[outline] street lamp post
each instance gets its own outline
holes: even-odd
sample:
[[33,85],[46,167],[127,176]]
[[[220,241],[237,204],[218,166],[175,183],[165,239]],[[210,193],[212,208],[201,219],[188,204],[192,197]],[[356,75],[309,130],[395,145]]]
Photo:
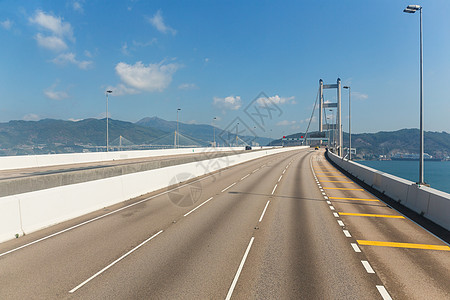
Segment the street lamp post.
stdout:
[[333,153],[335,151],[334,146],[335,148],[335,135],[336,123],[334,119],[335,115],[334,116],[334,111],[330,109],[331,116],[331,120],[332,124],[330,125],[333,125],[332,130],[332,136],[330,133],[330,141],[332,138],[331,148],[333,149]]
[[349,91],[349,160],[351,160],[351,87],[349,86],[345,86],[342,88],[350,90]]
[[402,12],[409,13],[414,13],[419,10],[420,16],[420,143],[419,166],[419,178],[418,185],[424,184],[424,170],[423,166],[424,162],[424,144],[423,111],[423,50],[422,17],[422,7],[419,5],[408,5]]
[[216,147],[215,134],[215,123],[214,121],[218,118],[214,117],[213,120],[213,143],[214,147]]
[[179,121],[178,114],[180,110],[181,112],[181,110],[179,107],[177,110],[177,125],[175,137],[176,144],[176,148],[180,147],[179,146]]
[[236,147],[238,147],[238,129],[239,121],[236,125]]
[[112,91],[111,90],[107,90],[106,93],[106,150],[108,153],[109,149],[109,127],[108,122],[109,124],[108,109],[108,97],[111,92],[112,94]]

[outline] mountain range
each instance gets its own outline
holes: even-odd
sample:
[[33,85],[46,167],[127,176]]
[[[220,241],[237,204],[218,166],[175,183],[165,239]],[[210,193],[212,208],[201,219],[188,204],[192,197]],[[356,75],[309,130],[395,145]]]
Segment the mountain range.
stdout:
[[[106,140],[106,119],[95,119],[92,118],[78,121],[69,121],[50,119],[45,119],[38,121],[11,121],[4,123],[0,123],[0,155],[15,155],[38,154],[96,151],[104,151]],[[173,147],[174,141],[174,135],[177,125],[177,121],[167,121],[157,117],[148,117],[140,120],[135,123],[117,120],[109,119],[109,144],[116,149],[121,145],[142,149],[142,145],[154,145],[154,147]],[[419,153],[419,129],[403,129],[398,131],[387,132],[352,134],[352,148],[356,148],[357,156],[362,159],[375,159],[382,155],[391,156],[397,153]],[[179,146],[211,146],[214,136],[218,145],[223,145],[224,141],[219,137],[227,135],[233,137],[235,133],[225,132],[220,128],[202,124],[189,124],[178,122],[180,135]],[[425,134],[425,152],[437,158],[447,158],[450,154],[450,134],[445,132],[427,132]],[[282,145],[281,139],[273,140],[259,137],[254,140],[261,145]],[[348,133],[344,133],[344,147],[348,147]],[[301,137],[305,133],[297,133],[286,137],[290,138]],[[239,136],[244,140],[253,140],[254,137]]]
[[[420,134],[419,129],[403,129],[390,132],[385,131],[374,133],[370,133],[352,134],[352,148],[356,148],[357,157],[361,159],[374,159],[378,158],[382,155],[389,157],[397,153],[419,153],[419,140]],[[446,132],[436,132],[426,131],[424,134],[424,151],[434,157],[442,159],[447,158],[450,154],[450,134]],[[349,134],[344,132],[343,136],[344,146],[348,148]],[[286,137],[290,138],[295,138],[306,135],[303,133],[297,133]],[[271,141],[270,145],[282,145],[281,139]]]
[[[0,124],[0,155],[18,155],[97,151],[104,151],[106,140],[106,119],[95,119],[91,118],[78,121],[70,121],[50,119],[45,119],[37,121],[27,121],[15,120]],[[120,144],[129,148],[143,149],[143,145],[157,147],[171,147],[174,143],[174,133],[178,122],[165,120],[155,117],[142,119],[135,123],[117,120],[109,119],[109,145],[117,149]],[[215,134],[218,145],[223,145],[223,141],[218,137],[224,130],[210,125],[198,124],[187,124],[179,122],[179,146],[211,146]],[[264,138],[257,138],[254,141],[266,146],[272,139]],[[241,136],[242,140],[250,140],[251,137]],[[233,137],[234,134],[226,132]]]

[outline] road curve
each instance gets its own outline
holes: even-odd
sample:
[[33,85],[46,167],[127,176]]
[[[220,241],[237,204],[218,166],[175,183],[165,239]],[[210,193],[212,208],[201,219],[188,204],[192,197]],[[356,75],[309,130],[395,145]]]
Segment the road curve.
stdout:
[[55,299],[68,298],[97,299],[102,298],[131,299],[179,298],[192,299],[306,299],[327,298],[414,299],[425,298],[444,299],[450,296],[450,247],[409,220],[404,218],[347,178],[326,161],[321,151],[301,150],[276,154],[232,167],[210,175],[135,199],[5,243],[0,244],[0,299]]

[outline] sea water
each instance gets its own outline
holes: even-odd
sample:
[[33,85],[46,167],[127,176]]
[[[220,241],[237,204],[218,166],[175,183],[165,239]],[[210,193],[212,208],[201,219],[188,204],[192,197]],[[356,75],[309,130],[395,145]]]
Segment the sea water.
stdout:
[[[419,161],[356,161],[356,162],[378,170],[415,182],[419,180]],[[450,194],[450,161],[424,161],[424,181],[432,187]]]

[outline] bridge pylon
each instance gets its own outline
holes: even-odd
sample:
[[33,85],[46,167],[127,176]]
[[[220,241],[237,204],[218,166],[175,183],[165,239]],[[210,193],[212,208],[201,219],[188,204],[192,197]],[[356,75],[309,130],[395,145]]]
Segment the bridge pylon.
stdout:
[[[324,84],[322,79],[319,80],[319,126],[318,131],[323,133],[323,130],[332,130],[337,133],[336,141],[335,141],[337,149],[337,154],[342,157],[343,153],[343,135],[342,131],[341,108],[341,81],[338,77],[336,84]],[[324,112],[326,108],[335,108],[337,112],[336,117],[336,121],[334,124],[330,124],[326,121],[325,127],[323,123]],[[328,101],[324,102],[324,96],[323,89],[337,89],[337,102],[333,103]]]

